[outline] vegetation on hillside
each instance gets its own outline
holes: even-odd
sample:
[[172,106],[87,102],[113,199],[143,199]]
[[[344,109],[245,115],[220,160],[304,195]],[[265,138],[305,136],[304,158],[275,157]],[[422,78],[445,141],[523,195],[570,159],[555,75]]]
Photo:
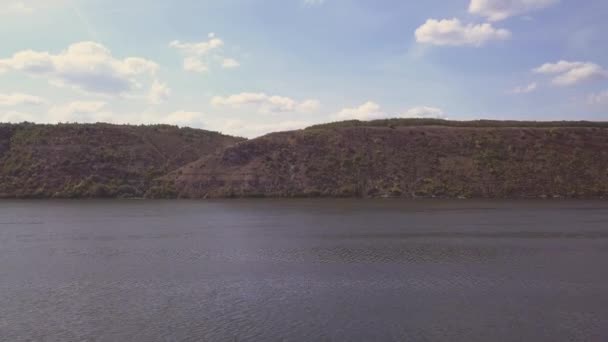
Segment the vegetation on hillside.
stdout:
[[574,121],[508,121],[488,120],[454,121],[441,119],[423,118],[394,118],[392,119],[384,119],[369,121],[352,120],[328,123],[311,126],[305,129],[311,130],[316,129],[323,129],[357,127],[387,127],[391,128],[396,127],[429,126],[457,127],[480,128],[547,128],[570,127],[608,128],[608,122]]
[[41,125],[25,123],[13,125],[0,125],[0,197],[27,198],[84,198],[127,197],[165,197],[172,194],[168,187],[153,187],[153,180],[177,168],[242,140],[208,131],[164,125],[142,126],[99,124],[75,124]]
[[303,130],[269,134],[250,141],[213,132],[165,125],[143,126],[88,124],[38,125],[34,124],[0,125],[0,198],[96,198],[137,197],[160,198],[263,197],[293,197],[308,196],[357,197],[534,198],[604,198],[608,196],[608,124],[591,122],[521,122],[483,121],[459,122],[429,119],[395,119],[366,122],[352,121],[314,126]]
[[608,130],[601,124],[562,123],[545,128],[529,123],[518,124],[494,122],[479,123],[480,128],[458,122],[427,120],[384,120],[367,123],[351,122],[325,125],[298,131],[271,134],[227,148],[220,154],[199,160],[170,174],[166,179],[181,197],[202,198],[209,197],[290,196],[427,197],[465,198],[474,197],[490,198],[603,197],[608,194]]

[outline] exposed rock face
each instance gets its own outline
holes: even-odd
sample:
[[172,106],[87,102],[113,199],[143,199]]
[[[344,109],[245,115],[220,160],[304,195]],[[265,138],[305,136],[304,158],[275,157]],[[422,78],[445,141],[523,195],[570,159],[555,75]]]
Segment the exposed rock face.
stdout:
[[276,133],[234,145],[217,154],[200,159],[169,174],[161,183],[174,189],[178,196],[187,198],[268,196],[275,197],[309,196],[420,197],[538,198],[551,197],[575,197],[596,198],[608,196],[608,129],[605,124],[573,123],[550,124],[485,122],[468,125],[457,123],[431,121],[432,127],[405,120],[390,120],[381,122],[363,123],[359,122],[323,125],[300,131]]
[[244,139],[231,137],[208,131],[191,129],[182,129],[172,126],[136,126],[100,124],[72,124],[50,125],[20,124],[16,125],[0,125],[0,197],[10,198],[51,197],[67,198],[84,197],[163,197],[172,195],[171,189],[152,187],[152,180],[180,167]]

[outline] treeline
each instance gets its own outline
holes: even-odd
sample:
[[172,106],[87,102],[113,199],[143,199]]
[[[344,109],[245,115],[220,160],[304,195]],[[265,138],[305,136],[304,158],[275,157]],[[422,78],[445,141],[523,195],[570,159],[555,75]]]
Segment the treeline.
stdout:
[[438,119],[409,118],[393,119],[384,119],[369,121],[364,121],[354,120],[335,122],[310,126],[306,129],[310,130],[317,129],[345,128],[352,127],[401,127],[424,126],[464,127],[467,128],[506,128],[510,127],[517,128],[557,128],[561,127],[584,128],[608,128],[608,122],[576,121],[514,121],[482,120],[460,121]]

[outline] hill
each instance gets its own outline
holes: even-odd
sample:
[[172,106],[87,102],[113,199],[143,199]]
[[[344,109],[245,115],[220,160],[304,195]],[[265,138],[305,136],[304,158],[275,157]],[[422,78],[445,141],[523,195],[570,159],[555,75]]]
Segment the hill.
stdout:
[[208,131],[164,125],[142,126],[99,124],[76,124],[42,125],[26,123],[13,125],[0,125],[0,198],[57,198],[108,197],[168,197],[168,189],[151,186],[153,180],[188,163],[218,151],[243,139],[231,137]]
[[566,127],[570,128],[574,127],[591,128],[608,128],[608,122],[578,121],[524,121],[502,120],[483,120],[457,121],[441,119],[425,118],[391,118],[368,121],[352,120],[327,123],[316,125],[306,128],[308,130],[338,128],[359,127],[411,127],[430,126],[453,127],[478,128],[553,128]]
[[188,198],[227,197],[292,197],[296,196],[423,197],[533,198],[562,197],[600,198],[608,195],[608,123],[556,122],[552,123],[485,121],[461,122],[438,120],[410,120],[396,119],[367,122],[353,121],[314,126],[304,130],[271,134],[231,146],[219,153],[200,159],[169,174],[160,183],[175,190],[178,196]]

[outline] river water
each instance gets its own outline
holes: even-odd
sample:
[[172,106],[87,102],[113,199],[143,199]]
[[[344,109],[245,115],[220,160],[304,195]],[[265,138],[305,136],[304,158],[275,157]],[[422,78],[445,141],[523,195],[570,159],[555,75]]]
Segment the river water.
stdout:
[[608,341],[608,202],[568,201],[517,201],[267,200],[220,201],[0,201],[0,341],[549,341]]

